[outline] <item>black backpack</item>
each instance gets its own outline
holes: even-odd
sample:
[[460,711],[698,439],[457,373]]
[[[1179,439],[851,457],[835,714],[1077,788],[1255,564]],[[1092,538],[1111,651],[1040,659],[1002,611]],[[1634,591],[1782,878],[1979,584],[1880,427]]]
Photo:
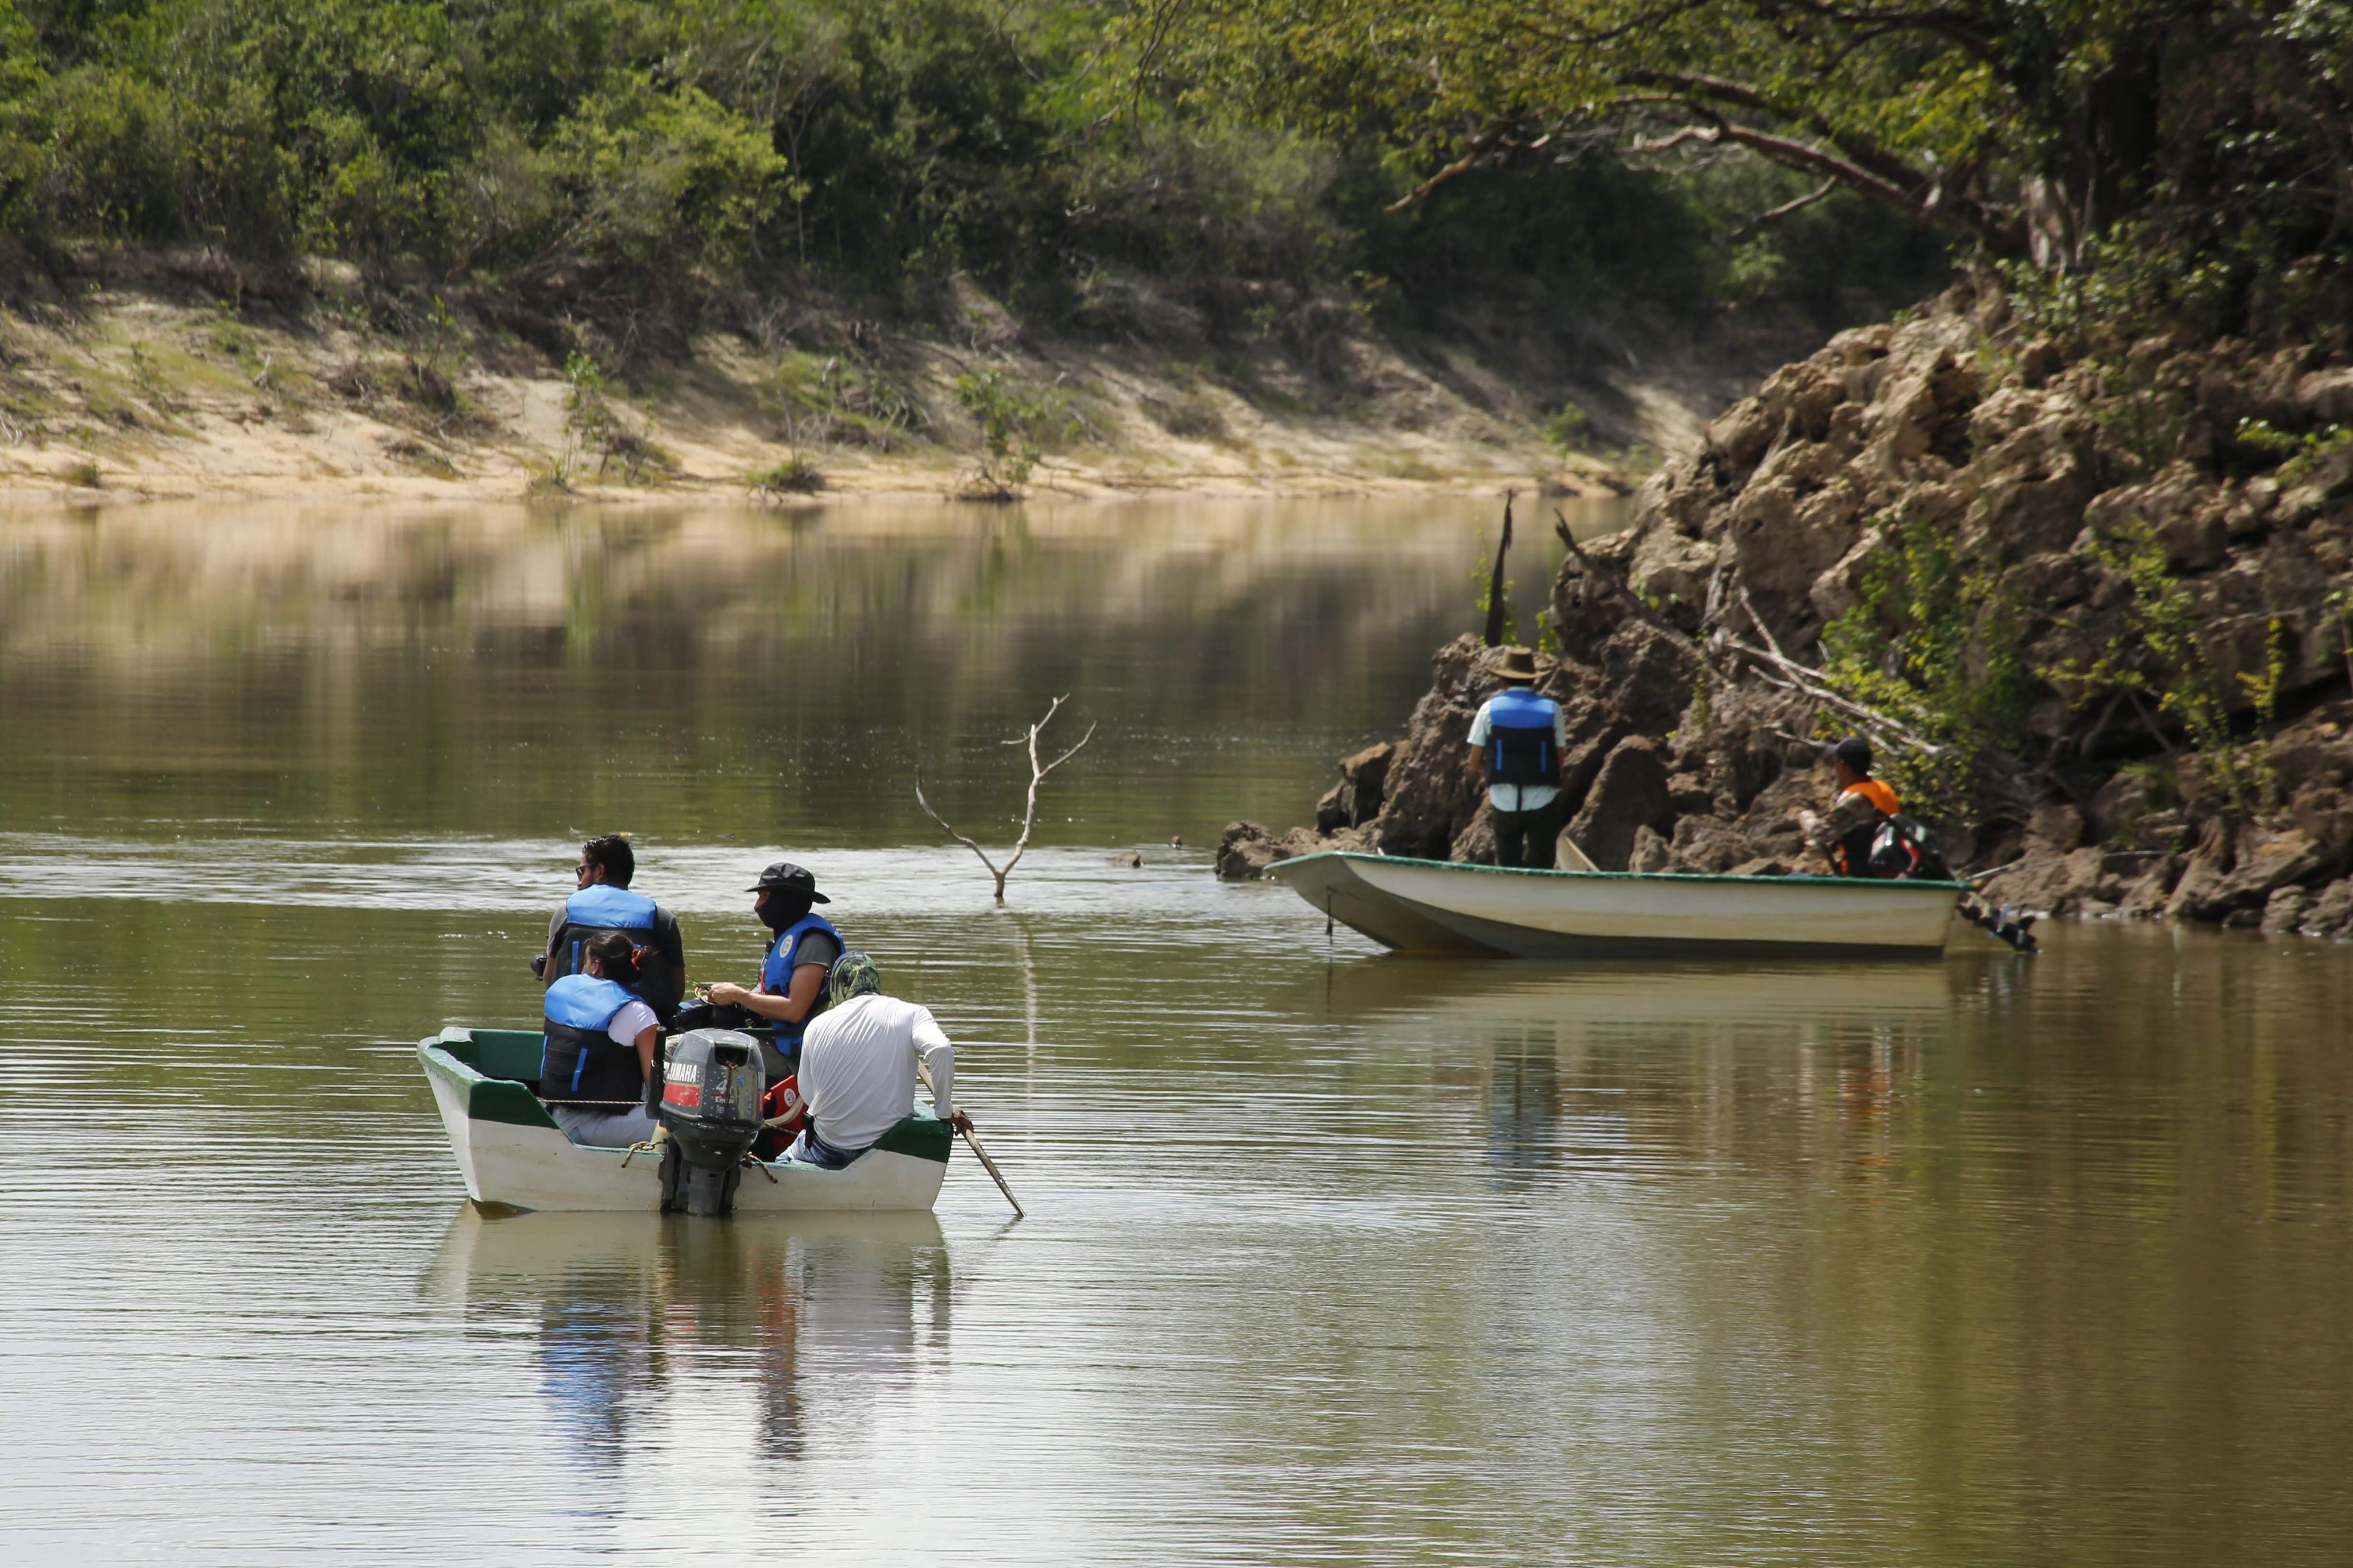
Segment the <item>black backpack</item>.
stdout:
[[1866,871],[1870,877],[1886,879],[1952,880],[1952,873],[1941,856],[1934,830],[1908,815],[1900,814],[1883,818],[1874,835]]

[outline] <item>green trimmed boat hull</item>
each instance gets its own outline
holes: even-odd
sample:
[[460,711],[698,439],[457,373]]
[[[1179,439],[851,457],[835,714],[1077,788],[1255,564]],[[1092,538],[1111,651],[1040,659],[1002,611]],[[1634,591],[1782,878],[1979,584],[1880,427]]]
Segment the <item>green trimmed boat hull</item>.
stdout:
[[[588,1212],[659,1212],[659,1158],[572,1143],[529,1087],[539,1072],[543,1037],[536,1032],[453,1027],[418,1044],[418,1057],[444,1121],[468,1194],[478,1204],[522,1210]],[[933,1207],[945,1174],[955,1135],[947,1125],[920,1108],[846,1168],[828,1170],[779,1162],[745,1173],[736,1193],[736,1212],[927,1211]]]
[[1348,852],[1326,852],[1274,862],[1266,871],[1320,910],[1391,949],[1556,959],[1935,956],[1943,951],[1964,885],[1953,882],[1525,869],[1424,860]]

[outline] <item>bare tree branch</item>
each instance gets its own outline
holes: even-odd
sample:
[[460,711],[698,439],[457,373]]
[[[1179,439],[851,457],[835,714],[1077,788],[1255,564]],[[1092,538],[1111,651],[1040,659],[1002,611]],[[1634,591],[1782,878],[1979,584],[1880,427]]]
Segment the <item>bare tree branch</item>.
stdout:
[[1759,671],[1761,679],[1822,701],[1872,725],[1907,746],[1933,757],[1945,750],[1887,715],[1829,689],[1825,672],[1803,665],[1786,655],[1756,609],[1744,584],[1737,591],[1738,601],[1750,624],[1767,645],[1761,648],[1725,635],[1724,645],[1780,674],[1781,679]]
[[1882,204],[1917,213],[1923,205],[1920,198],[1850,161],[1812,144],[1738,124],[1714,113],[1704,105],[1694,105],[1694,111],[1708,116],[1711,124],[1683,127],[1664,138],[1637,138],[1630,150],[1638,153],[1655,153],[1692,141],[1711,145],[1724,141],[1749,148],[1778,163],[1831,179]]
[[[1667,97],[1706,122],[1682,128],[1663,138],[1636,138],[1631,151],[1650,154],[1690,142],[1740,145],[1775,163],[1835,182],[1873,200],[1926,218],[1951,220],[1972,231],[1997,254],[2016,255],[2025,247],[2024,231],[2014,216],[1993,209],[1964,188],[1973,169],[1945,171],[1919,168],[1876,142],[1840,126],[1817,110],[1780,103],[1748,84],[1698,73],[1639,69],[1625,75],[1630,84],[1665,89]],[[1807,127],[1820,140],[1818,144],[1730,120],[1717,105],[1745,109],[1757,115]],[[1618,99],[1604,108],[1631,107],[1655,101],[1645,95]]]
[[1779,102],[1749,84],[1703,73],[1636,69],[1625,79],[1638,85],[1671,89],[1714,102],[1727,104],[1790,123],[1803,125],[1841,152],[1856,165],[1897,187],[1924,188],[1934,176],[1872,141],[1841,126],[1820,111]]
[[1726,637],[1725,645],[1767,668],[1757,671],[1758,679],[1825,703],[1883,732],[1883,736],[1900,742],[1903,745],[1930,756],[1941,754],[1945,748],[1928,741],[1882,712],[1841,696],[1820,684],[1823,673],[1736,638]]
[[1607,587],[1624,601],[1639,619],[1667,637],[1672,645],[1704,667],[1707,664],[1704,653],[1689,637],[1669,622],[1622,581],[1600,570],[1577,542],[1564,514],[1556,507],[1556,534],[1587,577]]
[[[1745,658],[1758,679],[1840,710],[1880,732],[1883,739],[1934,757],[1945,750],[1900,721],[1830,689],[1825,672],[1800,664],[1785,654],[1754,606],[1744,585],[1736,590],[1737,600],[1765,646],[1759,647],[1718,632],[1717,644]],[[1656,612],[1626,584],[1600,570],[1575,540],[1565,517],[1556,509],[1556,532],[1588,578],[1600,583],[1624,600],[1639,619],[1667,637],[1672,645],[1688,655],[1704,670],[1709,667],[1706,656],[1690,637]]]
[[1504,141],[1512,122],[1504,119],[1491,121],[1472,138],[1463,154],[1384,210],[1398,212],[1418,205],[1441,185],[1471,171]]
[[952,837],[972,850],[983,862],[996,881],[998,901],[1002,902],[1002,890],[1005,874],[998,870],[984,848],[974,840],[956,830],[941,816],[930,804],[923,794],[921,766],[915,769],[914,788],[919,804],[932,820]]
[[1097,728],[1092,723],[1080,741],[1050,762],[1041,763],[1038,744],[1040,734],[1068,699],[1067,694],[1054,698],[1046,714],[1028,728],[1026,735],[1002,742],[1008,746],[1027,746],[1031,773],[1021,833],[1006,865],[1000,869],[976,842],[953,827],[934,809],[924,795],[920,767],[915,771],[915,792],[920,805],[936,825],[978,857],[993,877],[995,901],[1001,906],[1005,901],[1005,884],[1026,853],[1033,831],[1038,807],[1039,788],[1046,777],[1071,759],[1091,741]]
[[1771,224],[1794,214],[1825,198],[1838,188],[1838,182],[1827,179],[1812,191],[1756,216],[1738,226],[1726,237],[1726,244],[1736,244]]

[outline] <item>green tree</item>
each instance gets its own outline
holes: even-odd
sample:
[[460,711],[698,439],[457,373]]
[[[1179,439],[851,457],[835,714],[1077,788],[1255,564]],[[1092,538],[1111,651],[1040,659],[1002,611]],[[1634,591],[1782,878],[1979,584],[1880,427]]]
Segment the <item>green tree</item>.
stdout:
[[1642,155],[1695,157],[1736,149],[1813,182],[1783,213],[1840,190],[1967,234],[1987,251],[2064,269],[2095,234],[2158,199],[2242,223],[2252,216],[2322,233],[2345,216],[2349,193],[2341,150],[2353,123],[2340,84],[2353,45],[2353,10],[2336,0],[2230,6],[2158,0],[1151,0],[1124,36],[1134,71],[1180,79],[1195,93],[1237,94],[1326,132],[1367,128],[1422,150],[1431,168],[1423,194],[1476,168],[1544,157],[1599,138]]

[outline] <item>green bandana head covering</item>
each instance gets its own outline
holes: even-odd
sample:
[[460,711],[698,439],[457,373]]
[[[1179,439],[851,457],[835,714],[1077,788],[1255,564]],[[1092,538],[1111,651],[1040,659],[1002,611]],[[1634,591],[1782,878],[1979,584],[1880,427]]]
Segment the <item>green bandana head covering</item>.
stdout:
[[829,970],[828,983],[828,1005],[837,1006],[855,995],[881,993],[881,984],[878,969],[872,959],[862,951],[849,950],[844,952]]

